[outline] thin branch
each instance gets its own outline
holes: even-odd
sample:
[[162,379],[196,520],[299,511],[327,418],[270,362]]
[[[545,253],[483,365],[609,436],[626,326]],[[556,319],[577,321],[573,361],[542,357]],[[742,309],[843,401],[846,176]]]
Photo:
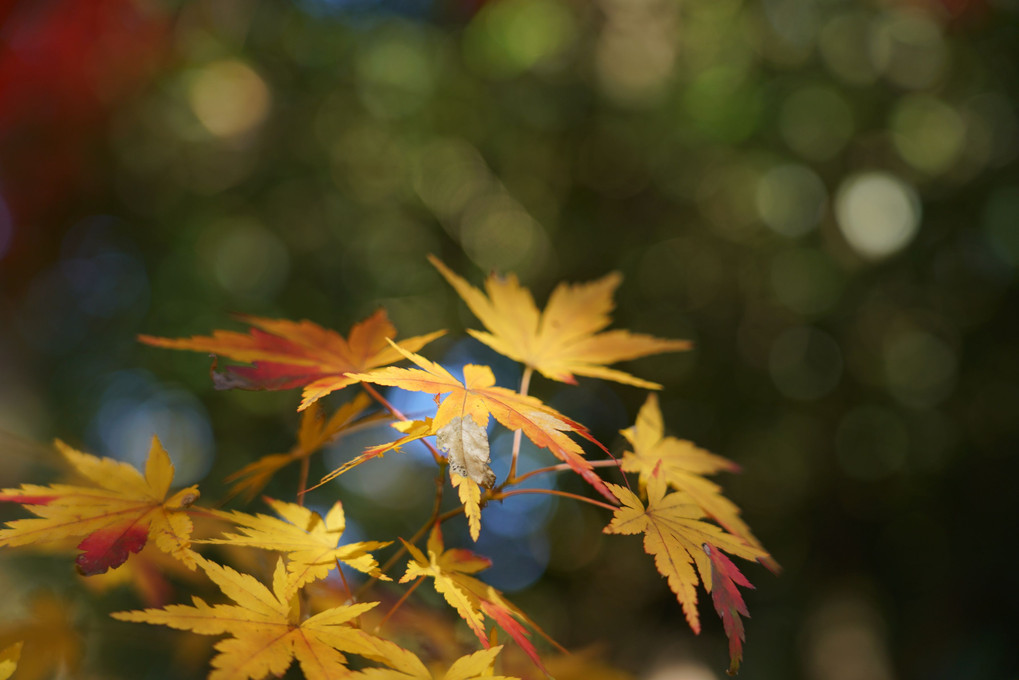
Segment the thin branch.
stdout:
[[[412,545],[418,542],[432,526],[445,520],[440,518],[439,512],[444,489],[445,467],[444,463],[440,468],[435,480],[436,488],[435,499],[432,512],[428,519],[407,542]],[[407,551],[406,545],[402,544],[397,550],[379,569],[383,573],[388,572]],[[377,581],[378,577],[372,577],[359,588],[358,595]]]
[[[517,429],[514,433],[514,437],[513,441],[511,463],[507,477],[507,480],[515,480],[518,458],[522,440],[522,429]],[[531,378],[533,374],[533,368],[528,365],[524,369],[519,390],[520,396],[526,396],[528,392]]]
[[304,496],[306,491],[310,465],[310,456],[305,456],[300,459],[300,467],[297,497],[297,503],[300,507],[304,505]]
[[[567,463],[563,463],[552,466],[536,469],[522,475],[512,480],[515,485],[533,476],[546,473],[553,472],[572,470],[571,466]],[[600,460],[596,461],[590,461],[592,467],[618,467],[620,464],[618,460]]]
[[517,489],[510,491],[497,493],[492,496],[492,500],[501,500],[511,496],[523,494],[545,494],[563,497],[595,505],[614,512],[618,509],[617,507],[576,494],[552,489]]
[[345,590],[347,597],[349,603],[356,603],[356,597],[352,591],[343,571],[342,566],[338,558],[335,560],[339,575],[340,578]]
[[377,634],[382,627],[395,612],[424,580],[425,576],[420,576],[413,584],[385,615],[375,628],[373,632]]

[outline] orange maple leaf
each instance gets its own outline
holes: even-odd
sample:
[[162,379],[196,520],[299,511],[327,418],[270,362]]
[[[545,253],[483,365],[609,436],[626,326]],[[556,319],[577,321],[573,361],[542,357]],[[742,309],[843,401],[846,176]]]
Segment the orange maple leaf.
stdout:
[[486,295],[453,272],[434,256],[429,256],[430,261],[453,287],[489,332],[468,330],[471,335],[496,351],[538,371],[550,379],[575,384],[575,375],[605,379],[650,389],[660,389],[661,385],[638,378],[622,371],[606,368],[609,364],[665,352],[687,350],[693,345],[688,341],[663,339],[621,330],[601,331],[611,323],[612,294],[621,282],[621,274],[612,273],[598,280],[584,284],[561,284],[552,292],[544,311],[539,311],[529,290],[521,286],[513,273],[503,277],[492,275],[485,282]]
[[[384,309],[380,309],[371,316],[353,326],[347,339],[308,320],[297,322],[240,315],[238,319],[251,325],[250,333],[216,330],[213,335],[174,339],[142,335],[138,337],[141,342],[158,347],[206,352],[224,356],[236,361],[253,362],[253,367],[231,366],[215,377],[217,389],[285,389],[304,387],[299,410],[304,410],[321,397],[357,382],[345,374],[367,371],[399,361],[402,356],[386,341],[396,336],[396,330],[389,320]],[[438,331],[402,340],[400,345],[415,352],[446,331]]]
[[664,435],[663,421],[656,394],[651,393],[642,407],[633,426],[621,432],[634,450],[624,452],[621,465],[624,472],[638,472],[642,489],[654,475],[660,474],[668,485],[685,493],[706,514],[731,533],[741,538],[755,548],[766,554],[762,561],[775,572],[779,566],[766,552],[747,524],[741,519],[739,507],[723,496],[720,487],[702,476],[725,470],[738,472],[739,466],[725,458],[708,452],[687,441]]
[[666,494],[667,485],[661,475],[654,475],[647,484],[648,500],[647,507],[631,490],[610,483],[610,488],[622,504],[615,512],[610,524],[604,529],[605,533],[628,534],[644,533],[644,551],[653,556],[658,570],[667,580],[682,607],[688,623],[694,632],[700,633],[700,623],[697,608],[698,571],[707,589],[712,587],[711,563],[702,546],[706,543],[746,559],[755,560],[765,556],[765,552],[748,544],[717,526],[703,521],[704,513],[683,491]]
[[547,448],[608,498],[615,501],[586,458],[580,445],[567,435],[574,433],[594,443],[604,450],[604,446],[597,442],[585,427],[561,414],[534,397],[524,395],[495,385],[495,379],[490,367],[470,364],[464,366],[464,382],[459,381],[441,366],[393,344],[394,348],[420,368],[414,369],[389,367],[362,374],[351,374],[349,378],[416,391],[422,391],[438,395],[447,394],[439,404],[432,423],[433,433],[437,432],[456,418],[471,418],[476,425],[483,429],[489,424],[489,414],[510,431],[521,430],[538,447]]
[[511,637],[539,668],[545,669],[524,626],[528,626],[563,652],[562,648],[556,643],[527,616],[504,598],[500,591],[468,575],[489,568],[491,561],[466,549],[445,549],[441,531],[437,524],[431,531],[427,545],[428,556],[411,544],[404,542],[413,559],[408,561],[406,573],[401,579],[401,583],[423,577],[431,577],[435,588],[465,621],[486,649],[491,647],[484,623],[485,615],[495,622]]
[[235,604],[210,605],[197,597],[193,597],[194,605],[170,605],[164,608],[112,613],[117,620],[164,625],[204,635],[232,635],[214,645],[218,653],[213,659],[209,680],[259,680],[270,674],[281,677],[296,657],[307,680],[328,680],[349,675],[345,653],[354,654],[410,672],[417,672],[420,661],[411,653],[386,640],[371,635],[350,625],[358,616],[376,606],[377,602],[334,607],[302,620],[299,594],[281,558],[276,564],[271,591],[253,577],[199,557],[198,563],[209,577]]
[[154,535],[156,546],[194,568],[194,554],[189,547],[193,525],[186,511],[199,496],[197,486],[187,487],[166,499],[175,472],[168,455],[157,438],[153,437],[144,475],[128,464],[108,458],[100,458],[74,450],[59,440],[55,444],[63,456],[75,469],[98,486],[86,487],[57,484],[49,486],[28,485],[0,491],[0,501],[21,503],[38,517],[10,522],[0,533],[0,546],[16,546],[55,541],[76,536],[86,536],[77,547],[83,551],[76,559],[77,568],[85,575],[99,574],[123,564],[130,554],[141,551],[150,535]]

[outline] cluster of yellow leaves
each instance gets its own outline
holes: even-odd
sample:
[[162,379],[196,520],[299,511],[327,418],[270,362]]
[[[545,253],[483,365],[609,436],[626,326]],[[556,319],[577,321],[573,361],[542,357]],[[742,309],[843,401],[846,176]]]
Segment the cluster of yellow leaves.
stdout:
[[338,670],[347,667],[346,653],[355,654],[376,662],[392,664],[399,669],[417,670],[416,657],[388,641],[371,635],[351,625],[352,621],[378,603],[364,603],[335,607],[306,618],[302,618],[298,588],[293,577],[280,558],[272,578],[272,591],[253,577],[199,557],[198,563],[208,576],[234,604],[210,605],[195,596],[193,605],[170,605],[161,609],[113,613],[115,619],[164,625],[204,635],[231,635],[216,644],[217,654],[212,661],[213,669],[208,680],[227,680],[260,679],[270,674],[281,676],[296,657],[307,680],[325,680],[338,677]]
[[[464,365],[462,380],[416,352],[444,330],[395,342],[396,331],[382,310],[352,327],[348,338],[312,323],[247,317],[248,333],[217,330],[212,335],[175,339],[140,336],[142,342],[161,347],[214,353],[252,366],[231,366],[212,376],[217,388],[272,389],[303,387],[300,429],[292,449],[255,460],[231,475],[232,495],[256,496],[286,464],[302,462],[302,492],[309,458],[349,430],[385,417],[369,411],[370,397],[361,393],[326,418],[319,398],[358,383],[397,419],[398,440],[372,447],[325,476],[320,485],[355,466],[425,437],[435,437],[434,456],[444,453],[474,541],[479,538],[484,488],[491,498],[515,481],[515,457],[521,434],[562,461],[617,507],[605,533],[644,534],[644,547],[675,594],[693,631],[698,632],[697,585],[710,592],[729,638],[733,672],[741,660],[746,606],[736,586],[752,587],[724,553],[766,562],[771,559],[740,517],[739,510],[706,475],[737,468],[732,462],[665,434],[657,399],[651,394],[633,426],[622,433],[630,445],[619,464],[624,472],[638,473],[641,494],[600,479],[578,440],[587,440],[608,453],[585,427],[527,393],[532,372],[569,384],[582,375],[655,390],[661,386],[608,366],[617,362],[690,347],[688,342],[607,329],[620,276],[615,273],[585,284],[559,284],[541,311],[514,275],[488,277],[482,293],[433,257],[431,261],[488,330],[469,330],[474,338],[525,366],[519,392],[498,386],[490,366]],[[534,633],[559,646],[497,590],[472,577],[491,563],[466,549],[445,549],[437,520],[441,487],[425,552],[404,541],[410,559],[400,583],[428,579],[485,647],[433,672],[412,652],[361,628],[360,620],[379,603],[347,601],[307,613],[306,588],[346,565],[376,580],[388,580],[372,553],[391,544],[379,541],[341,542],[347,524],[342,504],[337,500],[323,517],[299,504],[267,499],[276,516],[193,508],[199,492],[194,485],[169,496],[174,471],[166,452],[154,437],[143,475],[125,463],[92,456],[56,443],[65,460],[95,486],[29,485],[0,491],[0,500],[21,503],[37,517],[14,521],[0,531],[0,547],[80,538],[79,571],[94,575],[119,567],[153,537],[154,546],[186,567],[208,577],[233,604],[208,604],[203,600],[114,614],[119,620],[163,625],[204,635],[229,636],[216,643],[210,680],[255,680],[284,673],[296,660],[307,680],[346,677],[374,680],[469,680],[493,677],[498,625],[536,666],[547,673],[530,637]],[[270,588],[255,577],[196,554],[192,543],[278,552]],[[434,394],[437,411],[423,420],[407,420],[370,385],[374,384]],[[517,435],[510,477],[496,489],[487,429],[492,419]],[[232,525],[217,538],[193,540],[192,514]],[[0,680],[12,671],[20,646],[0,652]],[[151,556],[132,560],[142,572],[160,568]],[[361,657],[352,671],[347,655]],[[390,366],[407,359],[413,368]]]

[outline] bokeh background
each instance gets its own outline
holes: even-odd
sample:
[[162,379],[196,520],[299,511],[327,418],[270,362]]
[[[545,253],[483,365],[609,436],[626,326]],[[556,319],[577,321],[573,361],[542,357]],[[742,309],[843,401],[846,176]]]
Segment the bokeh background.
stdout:
[[[231,312],[311,320],[342,331],[383,304],[404,337],[446,326],[451,335],[425,352],[449,365],[494,360],[502,385],[515,386],[520,368],[491,355],[461,332],[478,324],[424,258],[433,252],[477,285],[489,271],[516,271],[542,302],[553,284],[622,271],[615,326],[696,341],[694,352],[639,360],[623,368],[665,384],[661,403],[670,432],[740,462],[745,471],[720,481],[785,570],[778,578],[753,565],[744,678],[821,680],[989,679],[1019,677],[1015,591],[1019,400],[1019,171],[1019,5],[1013,0],[212,0],[196,3],[120,0],[6,0],[0,3],[0,477],[4,487],[59,474],[47,442],[57,436],[98,454],[139,462],[157,431],[176,461],[179,482],[201,482],[205,498],[222,497],[224,476],[256,457],[289,449],[297,423],[297,393],[216,393],[208,382],[208,358],[139,346],[137,333],[175,336],[236,327]],[[722,677],[727,660],[720,624],[705,606],[706,631],[696,639],[636,539],[600,536],[601,511],[539,499],[487,510],[480,551],[496,559],[489,578],[571,649],[604,640],[604,657],[640,678],[699,680]],[[27,613],[39,589],[70,603],[84,677],[166,677],[70,574],[67,557],[29,561],[3,554],[4,631]],[[432,473],[412,456],[390,456],[314,496],[324,507],[342,495],[356,535],[410,535],[431,506]],[[592,428],[616,452],[645,395],[637,389],[582,380],[577,388],[538,382],[534,391]],[[320,475],[366,442],[345,440],[312,469]],[[287,470],[268,491],[292,495],[297,474]],[[499,473],[509,442],[498,436],[493,445]],[[138,606],[129,592],[109,608]],[[451,522],[448,541],[466,540]]]

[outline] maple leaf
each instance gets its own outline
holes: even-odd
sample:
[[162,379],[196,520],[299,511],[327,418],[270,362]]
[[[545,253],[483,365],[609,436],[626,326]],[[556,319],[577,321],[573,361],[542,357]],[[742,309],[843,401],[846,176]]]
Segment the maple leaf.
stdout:
[[648,502],[646,507],[631,490],[610,483],[609,487],[623,505],[615,511],[610,524],[603,529],[605,533],[628,534],[644,533],[644,551],[653,556],[658,570],[667,580],[682,607],[688,623],[695,633],[700,633],[700,623],[696,606],[697,600],[698,571],[707,588],[712,583],[710,559],[701,547],[706,543],[746,559],[754,560],[763,557],[766,553],[745,543],[742,539],[727,533],[719,527],[700,520],[706,515],[683,491],[666,494],[667,486],[662,477],[655,474],[647,484]]
[[471,335],[496,351],[538,371],[549,379],[574,384],[576,375],[605,379],[650,389],[660,389],[661,385],[640,379],[622,371],[606,368],[609,364],[665,352],[687,350],[692,346],[689,341],[663,339],[621,330],[600,332],[611,323],[610,313],[614,307],[611,295],[621,282],[621,274],[612,273],[598,280],[583,284],[560,283],[552,293],[543,312],[539,311],[529,290],[521,286],[513,273],[503,277],[492,275],[485,282],[486,295],[453,272],[434,256],[429,256],[430,261],[453,287],[489,332],[467,330]]
[[41,680],[60,677],[76,677],[83,655],[81,638],[71,621],[71,616],[66,602],[48,593],[38,593],[33,596],[29,603],[30,616],[27,620],[5,621],[0,629],[0,647],[8,649],[15,643],[23,646],[17,665],[17,680]]
[[19,641],[3,649],[0,653],[0,680],[8,680],[13,674],[17,667],[20,656],[23,643]]
[[744,627],[740,615],[749,617],[748,610],[737,585],[753,589],[754,587],[729,558],[718,548],[706,543],[701,547],[711,560],[711,578],[706,588],[711,592],[714,606],[722,621],[725,632],[729,640],[730,662],[728,675],[735,675],[742,660],[742,646],[745,639]]
[[487,427],[490,415],[510,431],[521,430],[538,447],[547,448],[610,500],[615,500],[583,454],[582,447],[566,434],[574,433],[603,448],[583,426],[569,419],[534,397],[524,395],[495,385],[495,379],[490,367],[470,364],[464,366],[464,382],[459,381],[440,365],[394,345],[394,348],[420,368],[414,369],[389,367],[365,374],[350,374],[350,378],[415,391],[422,391],[438,395],[447,394],[439,404],[433,420],[433,427],[438,431],[456,418],[470,417],[477,426],[483,429]]
[[[347,339],[308,320],[297,322],[240,315],[238,319],[253,326],[248,333],[216,330],[213,335],[174,339],[143,335],[137,336],[141,342],[158,347],[206,352],[227,357],[236,361],[254,363],[250,367],[232,366],[216,378],[217,388],[268,389],[276,390],[303,387],[302,400],[298,410],[304,410],[321,397],[357,382],[345,374],[371,370],[400,360],[400,354],[386,341],[397,334],[384,309],[380,309],[371,316],[353,326]],[[446,331],[438,331],[402,340],[400,345],[415,352]]]
[[496,646],[463,656],[452,663],[443,675],[430,673],[423,665],[418,673],[411,674],[389,669],[377,668],[364,670],[351,676],[354,680],[519,680],[508,676],[496,676],[492,675],[495,658],[501,650],[503,646]]
[[281,559],[277,562],[271,591],[254,577],[198,557],[198,563],[209,577],[234,604],[209,605],[198,597],[193,597],[194,605],[170,605],[161,609],[117,612],[110,615],[119,620],[163,625],[204,635],[232,635],[214,645],[218,653],[213,659],[209,680],[259,680],[270,674],[281,676],[296,658],[307,680],[326,680],[348,675],[346,652],[411,671],[416,670],[409,652],[388,641],[378,638],[350,625],[350,621],[379,604],[375,602],[335,607],[301,620],[299,594]]
[[489,489],[494,485],[496,477],[490,466],[490,449],[487,431],[474,421],[470,413],[463,417],[455,417],[436,432],[436,443],[439,450],[447,453],[451,471]]
[[28,485],[0,491],[0,501],[21,503],[38,517],[10,522],[0,533],[0,546],[16,546],[55,541],[71,537],[86,536],[77,546],[82,552],[76,559],[77,568],[85,575],[99,574],[123,564],[130,554],[141,550],[152,534],[159,549],[176,557],[194,569],[194,554],[189,547],[193,525],[186,511],[199,495],[197,486],[187,487],[166,499],[175,472],[168,455],[157,438],[153,437],[144,475],[128,464],[108,458],[100,458],[77,451],[58,440],[56,445],[63,457],[79,472],[98,486],[86,487],[58,484],[48,486]]
[[341,502],[337,501],[323,519],[318,513],[296,504],[266,498],[267,503],[276,511],[280,518],[262,514],[254,515],[236,511],[220,514],[239,526],[241,533],[226,533],[221,539],[208,539],[200,542],[205,543],[253,547],[287,553],[287,570],[292,578],[292,587],[298,588],[312,581],[325,578],[339,561],[355,569],[383,580],[391,580],[379,571],[378,563],[369,551],[388,546],[390,542],[365,541],[340,545],[340,539],[345,528],[345,516]]
[[445,549],[440,528],[436,525],[431,531],[427,544],[428,557],[414,545],[404,542],[413,559],[408,562],[406,572],[399,582],[404,583],[419,577],[432,577],[434,587],[465,621],[486,649],[490,647],[484,621],[485,616],[496,622],[544,672],[544,667],[523,625],[528,626],[561,650],[559,646],[525,614],[507,601],[499,591],[468,575],[489,568],[491,561],[466,549]]
[[668,485],[687,494],[705,513],[728,531],[765,553],[761,561],[773,571],[778,571],[778,565],[766,552],[747,524],[741,519],[739,507],[723,496],[720,487],[702,476],[722,471],[739,471],[739,466],[725,458],[708,452],[687,441],[664,435],[664,427],[657,396],[651,393],[638,413],[635,425],[621,432],[634,449],[623,453],[621,464],[622,471],[639,473],[639,481],[642,489],[653,475],[661,474]]
[[310,457],[324,446],[338,438],[340,434],[356,423],[363,424],[385,416],[371,416],[360,418],[372,401],[363,391],[352,400],[341,405],[331,417],[325,419],[320,402],[316,402],[303,411],[297,441],[292,449],[287,453],[271,454],[249,464],[227,477],[227,482],[235,482],[230,491],[231,497],[242,492],[249,501],[261,491],[278,471],[290,463]]

